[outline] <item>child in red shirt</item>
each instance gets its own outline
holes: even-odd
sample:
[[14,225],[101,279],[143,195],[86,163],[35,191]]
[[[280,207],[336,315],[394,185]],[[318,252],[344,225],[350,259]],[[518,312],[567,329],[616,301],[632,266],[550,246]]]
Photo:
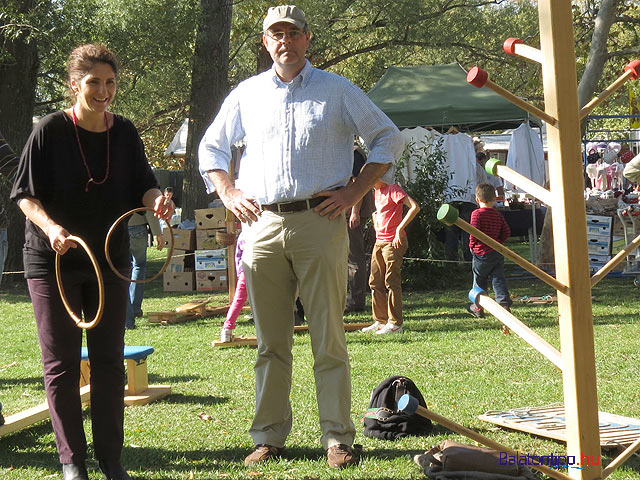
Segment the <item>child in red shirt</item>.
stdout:
[[[473,286],[487,291],[489,278],[491,279],[497,302],[508,310],[512,303],[504,274],[504,256],[471,235],[468,243],[473,256],[472,263],[472,269],[474,277]],[[506,241],[510,234],[510,229],[502,214],[493,208],[496,197],[494,187],[487,183],[476,186],[476,200],[481,207],[472,212],[470,224],[476,228],[502,244]],[[469,304],[466,309],[476,317],[484,317],[484,310],[474,304]]]
[[[371,259],[371,270],[369,282],[372,294],[372,308],[374,323],[370,326],[363,329],[364,332],[373,332],[377,334],[402,333],[402,311],[401,268],[403,256],[409,246],[404,229],[415,217],[421,208],[398,184],[387,184],[379,180],[374,186],[376,210],[373,214],[373,218],[376,235],[376,240]],[[403,204],[410,208],[403,218]]]

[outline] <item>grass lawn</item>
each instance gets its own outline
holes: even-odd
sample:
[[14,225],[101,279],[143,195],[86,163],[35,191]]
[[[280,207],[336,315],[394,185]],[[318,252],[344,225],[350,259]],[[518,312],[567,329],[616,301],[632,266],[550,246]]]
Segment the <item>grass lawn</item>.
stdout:
[[[515,335],[503,336],[498,320],[473,318],[464,310],[471,277],[465,268],[452,267],[438,290],[405,292],[405,334],[379,337],[355,332],[346,333],[351,360],[353,385],[352,417],[357,429],[356,443],[364,445],[364,458],[360,465],[337,473],[328,467],[321,449],[309,335],[295,334],[292,399],[294,422],[284,459],[255,468],[244,468],[243,460],[253,445],[247,432],[253,415],[255,350],[247,348],[213,349],[209,343],[219,335],[222,316],[162,327],[138,318],[138,329],[125,333],[128,345],[152,345],[156,351],[148,360],[150,383],[172,385],[172,396],[149,405],[126,408],[123,463],[135,479],[333,479],[419,479],[425,477],[410,457],[448,438],[467,443],[472,442],[437,425],[431,437],[412,437],[393,442],[365,438],[360,418],[368,406],[370,391],[381,381],[390,375],[405,375],[415,381],[432,410],[522,452],[541,455],[564,454],[564,444],[495,427],[476,418],[485,411],[544,405],[562,401],[562,380],[560,372],[542,356]],[[637,322],[640,303],[631,277],[604,280],[593,289],[594,322],[600,410],[640,419],[640,391],[637,384],[640,368],[640,339]],[[32,307],[23,282],[4,283],[0,295],[0,397],[7,416],[44,401],[41,364]],[[0,439],[0,478],[10,480],[61,478],[53,434],[48,420]],[[511,311],[550,343],[559,348],[557,306],[516,303]],[[143,308],[145,312],[169,309],[207,295],[163,293],[159,281],[147,286]],[[510,280],[509,285],[514,297],[551,294],[551,289],[534,279]],[[640,460],[635,456],[609,478],[616,479],[640,479]],[[240,316],[237,334],[254,334],[254,324]],[[102,478],[89,451],[90,479]],[[368,321],[370,314],[351,314],[347,321]],[[212,295],[212,304],[226,304],[225,295]],[[90,440],[91,425],[87,415],[84,424]],[[604,454],[604,465],[612,458]]]

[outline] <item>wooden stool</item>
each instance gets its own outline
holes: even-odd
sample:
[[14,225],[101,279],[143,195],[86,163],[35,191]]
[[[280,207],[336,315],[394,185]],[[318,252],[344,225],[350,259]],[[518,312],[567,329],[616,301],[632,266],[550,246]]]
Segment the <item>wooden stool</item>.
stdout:
[[[153,346],[124,346],[123,356],[127,363],[127,385],[125,388],[125,405],[142,405],[158,399],[167,396],[171,393],[171,387],[167,385],[148,385],[148,378],[147,365],[146,358],[154,352]],[[81,371],[80,388],[89,384],[90,372],[90,367],[87,347],[82,347],[81,352]]]

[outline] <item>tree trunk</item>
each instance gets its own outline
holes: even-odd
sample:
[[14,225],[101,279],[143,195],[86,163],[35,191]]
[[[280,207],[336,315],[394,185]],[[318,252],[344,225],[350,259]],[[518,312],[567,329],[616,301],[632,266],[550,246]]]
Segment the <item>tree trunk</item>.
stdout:
[[269,53],[262,42],[260,40],[256,46],[257,52],[257,63],[256,65],[258,74],[263,72],[271,68],[273,61]]
[[[578,100],[580,107],[588,103],[594,95],[598,84],[602,76],[604,65],[608,59],[607,44],[610,29],[615,20],[616,9],[621,0],[602,0],[595,22],[590,51],[588,60],[578,86]],[[541,244],[539,262],[543,264],[554,264],[554,256],[551,208],[549,209],[545,218],[541,235]]]
[[232,3],[225,0],[200,0],[201,12],[196,41],[193,65],[190,101],[189,126],[186,149],[185,172],[183,187],[182,219],[193,219],[195,208],[206,208],[208,201],[203,182],[198,170],[198,147],[205,131],[212,121],[228,91],[229,40],[232,14]]
[[[35,100],[36,81],[39,63],[35,39],[27,42],[26,35],[21,34],[16,37],[10,37],[3,34],[4,30],[0,28],[0,39],[5,55],[0,61],[0,130],[15,152],[19,154],[31,131]],[[22,247],[24,243],[24,217],[15,204],[11,203],[8,208],[9,224],[8,235],[9,249],[4,271],[17,271],[22,270]],[[20,13],[26,13],[35,6],[36,0],[23,0],[20,4]],[[6,17],[0,17],[0,25],[4,24]],[[4,195],[9,192],[0,192]]]
[[578,86],[578,101],[580,107],[584,106],[593,96],[603,73],[604,65],[608,58],[607,43],[610,29],[615,20],[617,6],[620,0],[602,0],[595,22],[591,45],[588,60]]

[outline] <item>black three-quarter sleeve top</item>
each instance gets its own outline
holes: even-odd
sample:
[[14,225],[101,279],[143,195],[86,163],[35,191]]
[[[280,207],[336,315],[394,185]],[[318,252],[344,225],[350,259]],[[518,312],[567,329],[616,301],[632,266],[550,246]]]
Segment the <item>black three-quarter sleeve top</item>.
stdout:
[[[141,207],[144,193],[151,188],[158,188],[158,184],[145,155],[143,144],[134,125],[123,117],[115,115],[113,125],[109,131],[109,165],[107,180],[101,184],[87,183],[90,178],[82,158],[73,122],[63,111],[44,116],[34,128],[24,148],[10,198],[15,201],[27,196],[38,199],[49,216],[72,235],[82,238],[92,250],[102,269],[108,268],[104,253],[104,244],[108,230],[116,219],[130,209]],[[42,277],[53,271],[55,255],[45,234],[39,227],[27,219],[25,227],[25,243],[23,253],[26,278]],[[94,181],[101,182],[107,170],[107,133],[86,131],[78,126],[78,133],[88,168]],[[130,266],[129,241],[126,219],[112,234],[109,253],[112,261],[117,269],[126,269]],[[65,270],[92,269],[91,264],[83,248],[69,249],[61,259],[61,268]]]

